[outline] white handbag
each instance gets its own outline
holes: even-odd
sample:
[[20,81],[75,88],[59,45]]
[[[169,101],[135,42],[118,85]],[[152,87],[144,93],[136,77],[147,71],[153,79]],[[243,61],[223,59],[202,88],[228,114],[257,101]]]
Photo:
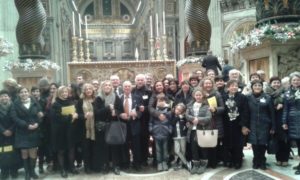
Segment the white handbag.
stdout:
[[197,142],[200,147],[207,148],[212,148],[217,146],[218,134],[218,130],[216,129],[212,129],[214,130],[197,130]]

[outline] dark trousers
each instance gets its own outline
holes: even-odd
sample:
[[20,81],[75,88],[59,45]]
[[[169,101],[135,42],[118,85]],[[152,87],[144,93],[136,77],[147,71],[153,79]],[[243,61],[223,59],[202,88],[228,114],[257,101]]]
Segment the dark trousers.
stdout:
[[85,139],[83,143],[83,154],[84,164],[85,170],[94,170],[93,166],[92,163],[93,165],[94,151],[94,147],[95,141],[93,141],[89,139]]
[[150,138],[149,133],[143,132],[141,135],[140,141],[141,145],[141,162],[143,163],[147,163],[149,155],[149,140]]
[[147,112],[142,116],[141,121],[141,132],[140,136],[141,154],[141,163],[146,164],[147,164],[148,160],[149,155],[150,156],[149,148],[150,140],[149,127],[149,114]]
[[282,140],[278,140],[278,150],[276,154],[276,160],[282,162],[288,162],[289,158],[290,150],[290,146],[289,142],[283,141]]
[[160,140],[159,139],[155,139],[156,153],[156,159],[158,164],[163,162],[167,162],[169,157],[168,150],[168,139],[164,139]]
[[192,160],[197,161],[199,161],[201,159],[205,160],[208,159],[208,148],[203,148],[199,147],[199,146],[196,140],[196,130],[192,130],[190,136],[190,141],[192,156]]
[[243,145],[239,146],[227,147],[224,148],[224,161],[227,162],[234,164],[240,164],[242,163],[243,151]]
[[266,163],[266,159],[265,155],[267,147],[266,145],[252,145],[253,155],[254,156],[253,159],[253,164],[257,165],[261,166],[259,165],[264,165]]
[[300,139],[299,139],[295,140],[295,141],[297,145],[298,153],[298,157],[300,154]]
[[[129,148],[130,149],[131,149],[133,157],[133,165],[137,165],[136,166],[140,165],[141,161],[141,141],[140,134],[139,134],[132,136],[128,136],[127,143],[126,151],[127,149],[127,151],[125,155],[129,156]],[[128,158],[128,163],[129,161],[129,157]]]
[[74,148],[75,152],[75,158],[77,165],[80,164],[82,164],[83,158],[83,143],[81,140],[79,143],[78,141],[75,145],[75,150]]
[[38,154],[39,164],[41,167],[46,159],[47,164],[48,163],[50,162],[52,158],[50,158],[50,148],[47,146],[50,146],[46,144],[42,144],[42,145],[38,147]]
[[224,155],[223,138],[218,138],[217,146],[214,148],[208,148],[208,166],[215,168],[217,166],[218,162],[222,161],[224,160],[223,155]]
[[109,147],[111,155],[111,159],[113,164],[113,167],[120,167],[122,162],[122,154],[123,146],[125,145],[110,145]]

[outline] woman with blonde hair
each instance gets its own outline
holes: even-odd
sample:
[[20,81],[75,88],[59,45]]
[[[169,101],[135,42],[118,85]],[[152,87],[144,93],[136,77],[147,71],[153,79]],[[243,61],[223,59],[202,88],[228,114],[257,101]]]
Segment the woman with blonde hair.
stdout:
[[74,166],[74,149],[75,145],[73,136],[76,132],[74,130],[74,122],[77,121],[78,115],[76,112],[75,105],[73,101],[69,99],[69,90],[67,86],[60,86],[57,91],[57,96],[55,101],[52,107],[53,113],[52,128],[52,132],[53,148],[57,153],[57,157],[59,165],[60,165],[61,175],[64,179],[68,177],[67,168],[65,164],[65,152],[68,156],[68,168],[72,174],[78,174],[78,172]]
[[94,170],[93,162],[94,154],[94,149],[96,136],[95,131],[95,122],[94,109],[95,109],[94,105],[95,95],[94,88],[93,84],[85,83],[82,88],[82,92],[76,108],[78,115],[78,121],[82,122],[80,127],[80,132],[83,132],[82,136],[83,140],[83,148],[84,166],[85,172],[88,174],[92,170]]
[[224,131],[223,124],[224,118],[223,120],[224,110],[224,104],[223,99],[220,93],[216,90],[214,80],[209,78],[210,77],[205,77],[200,83],[200,88],[207,92],[207,98],[209,106],[209,109],[212,114],[212,122],[213,128],[218,129],[218,142],[217,147],[213,148],[210,149],[208,155],[208,167],[215,168],[217,168],[216,167],[221,160],[222,162],[224,158],[223,156],[224,152],[223,143]]
[[113,166],[113,170],[116,175],[120,175],[120,166],[122,162],[122,145],[108,145],[105,141],[105,133],[106,131],[105,126],[109,126],[109,123],[117,120],[117,116],[120,114],[122,103],[119,98],[117,94],[114,92],[113,87],[111,81],[107,80],[102,82],[100,91],[97,98],[95,100],[95,105],[97,108],[95,112],[95,118],[97,132],[98,136],[97,137],[97,141],[101,146],[97,152],[98,152],[100,158],[98,162],[102,164],[102,169],[105,173],[108,169],[109,155],[109,150],[111,153],[111,157]]

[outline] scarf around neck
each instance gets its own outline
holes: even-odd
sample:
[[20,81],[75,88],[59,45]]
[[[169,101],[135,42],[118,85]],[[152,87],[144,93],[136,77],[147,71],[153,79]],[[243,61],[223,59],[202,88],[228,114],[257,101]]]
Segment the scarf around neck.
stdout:
[[[95,120],[93,115],[91,118],[87,118],[85,122],[86,132],[86,138],[88,139],[95,140]],[[83,110],[84,114],[88,113],[89,112],[93,112],[91,113],[95,112],[93,110],[92,100],[87,99],[83,99]]]

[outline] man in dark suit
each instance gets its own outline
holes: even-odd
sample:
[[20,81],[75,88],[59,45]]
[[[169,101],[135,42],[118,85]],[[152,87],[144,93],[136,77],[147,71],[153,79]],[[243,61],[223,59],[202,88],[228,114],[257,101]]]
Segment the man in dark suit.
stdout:
[[121,86],[121,82],[119,76],[117,75],[111,75],[110,78],[110,80],[114,89],[114,92],[119,96],[117,97],[121,97],[123,93],[123,90]]
[[222,68],[219,62],[217,57],[212,55],[212,51],[210,49],[207,53],[207,56],[203,59],[202,66],[202,67],[206,68],[206,72],[209,68],[210,69],[214,70],[216,75],[218,75],[218,69],[217,69],[218,67],[221,72],[222,70]]
[[129,149],[131,149],[133,157],[133,168],[136,170],[140,170],[141,156],[141,138],[140,140],[141,132],[141,125],[140,118],[142,114],[141,110],[143,109],[142,106],[143,106],[142,101],[139,96],[132,94],[132,85],[130,81],[125,81],[123,84],[123,92],[124,92],[120,99],[123,104],[120,116],[123,121],[127,123],[127,141],[124,147],[124,151],[123,151],[125,159],[123,160],[124,166],[128,166],[130,161],[129,154]]
[[140,119],[141,125],[141,162],[143,165],[147,165],[147,161],[149,156],[149,137],[150,139],[149,131],[148,126],[149,128],[149,116],[148,107],[150,96],[151,98],[152,91],[148,90],[145,85],[145,82],[146,78],[144,74],[138,74],[135,78],[135,85],[137,85],[133,88],[132,93],[134,96],[138,96],[141,100],[142,98],[142,105],[139,110],[142,112],[142,115]]
[[224,64],[226,65],[223,66],[222,75],[224,79],[223,79],[226,83],[229,79],[229,71],[235,68],[227,63],[229,63],[228,59],[224,59]]

